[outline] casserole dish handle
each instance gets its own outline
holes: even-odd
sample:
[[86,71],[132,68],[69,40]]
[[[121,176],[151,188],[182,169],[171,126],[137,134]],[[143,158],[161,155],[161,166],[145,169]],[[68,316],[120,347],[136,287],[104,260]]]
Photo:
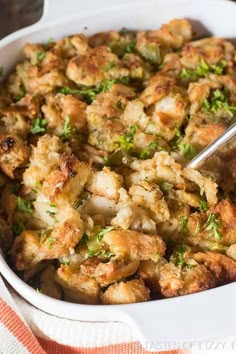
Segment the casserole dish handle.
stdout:
[[[84,13],[89,12],[95,7],[94,0],[85,0],[87,1],[79,0],[44,0],[44,5],[43,14],[39,22],[42,23],[48,23],[55,22],[59,19],[76,16],[77,16],[79,11]],[[111,0],[99,0],[99,9],[104,10],[107,8],[111,7]],[[137,0],[119,0],[119,5],[133,3],[137,2]]]

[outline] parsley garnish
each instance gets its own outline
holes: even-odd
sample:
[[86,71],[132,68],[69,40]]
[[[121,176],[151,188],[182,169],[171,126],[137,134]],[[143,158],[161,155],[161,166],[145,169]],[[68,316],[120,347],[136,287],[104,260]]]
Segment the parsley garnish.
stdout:
[[170,191],[173,187],[173,185],[168,182],[161,182],[159,185],[161,190],[163,191],[161,192],[165,192],[163,193]]
[[202,200],[200,200],[199,203],[199,210],[202,211],[206,211],[210,208],[209,207],[206,201]]
[[180,245],[176,250],[174,257],[174,263],[176,266],[180,266],[182,268],[190,268],[190,269],[194,267],[194,265],[190,264],[185,261],[184,254],[186,251],[186,247],[184,245]]
[[0,77],[2,77],[4,72],[4,70],[3,66],[0,66]]
[[49,37],[46,42],[45,45],[47,46],[53,43],[54,41],[52,37]]
[[20,94],[16,96],[13,98],[16,102],[20,100],[25,96],[26,92],[25,88],[22,84],[20,87]]
[[115,62],[109,62],[104,68],[104,72],[108,72],[108,71],[113,68],[118,64]]
[[216,241],[220,241],[222,237],[222,236],[219,231],[222,225],[220,220],[218,218],[217,220],[217,215],[214,213],[210,213],[210,214],[204,226],[205,230],[207,231],[211,231],[210,236],[214,236],[214,237]]
[[72,138],[71,137],[74,131],[74,128],[71,127],[70,116],[67,114],[65,118],[65,123],[63,128],[62,137],[63,137],[66,139]]
[[89,194],[88,192],[84,191],[82,191],[78,198],[75,202],[73,206],[74,209],[77,209],[84,201],[85,200],[88,198]]
[[65,266],[70,265],[70,261],[68,260],[60,262],[62,265],[67,265]]
[[110,227],[107,227],[102,230],[97,234],[96,239],[98,243],[101,243],[103,236],[107,233],[115,229],[114,228],[113,226],[108,226]]
[[46,54],[45,52],[37,51],[36,51],[35,55],[36,53],[36,64],[37,64],[43,60],[45,58]]
[[119,137],[118,141],[122,150],[127,151],[131,150],[133,147],[133,143],[134,135],[135,135],[137,130],[137,126],[136,125],[132,125],[131,127],[130,125],[130,131],[124,134],[123,136]]
[[142,150],[140,154],[140,159],[146,159],[150,156],[151,152],[155,151],[157,147],[158,147],[160,151],[165,151],[165,149],[161,146],[157,143],[159,142],[151,142],[148,146],[148,147]]
[[108,79],[103,81],[97,86],[93,88],[73,89],[71,89],[67,86],[62,88],[59,92],[65,94],[78,94],[82,96],[83,96],[84,100],[89,104],[96,98],[96,95],[102,92],[106,92],[110,91],[113,84],[119,83],[128,84],[129,82],[129,77],[122,77],[124,78],[114,79]]
[[26,212],[32,215],[33,211],[33,206],[31,201],[27,201],[21,197],[19,195],[17,198],[17,206],[19,210]]
[[46,132],[47,120],[42,118],[37,118],[32,121],[33,125],[34,126],[30,129],[30,133],[34,135],[41,133],[42,133]]
[[191,160],[193,158],[197,155],[197,151],[191,144],[187,143],[179,143],[179,145],[178,145],[180,153],[187,159]]
[[125,50],[126,53],[134,53],[136,50],[136,42],[135,40],[131,42],[126,45]]
[[223,60],[222,60],[217,64],[208,65],[202,58],[200,62],[197,66],[195,70],[191,70],[186,68],[183,68],[180,74],[180,77],[185,78],[190,78],[205,77],[207,74],[212,73],[217,74],[215,75],[220,75],[223,73],[224,69],[227,65],[227,61]]
[[188,218],[184,216],[181,216],[180,220],[183,233],[186,234],[187,234],[188,230],[187,229]]
[[230,106],[227,99],[226,94],[222,91],[218,89],[214,91],[213,92],[209,99],[204,99],[203,101],[202,108],[205,110],[213,112],[211,113],[216,113],[218,109],[224,109],[229,113],[232,115],[232,111],[236,111],[236,107],[234,106]]
[[51,237],[51,236],[47,238],[47,242],[49,243],[49,247],[50,249],[53,248],[55,241],[56,243],[56,238],[55,237]]
[[113,256],[115,255],[111,252],[104,250],[97,250],[99,251],[93,250],[89,250],[87,254],[87,256],[88,258],[93,257],[101,256],[105,258],[109,258],[109,259]]
[[17,219],[13,224],[13,232],[15,236],[17,236],[21,234],[25,229],[24,223],[23,222],[21,218]]

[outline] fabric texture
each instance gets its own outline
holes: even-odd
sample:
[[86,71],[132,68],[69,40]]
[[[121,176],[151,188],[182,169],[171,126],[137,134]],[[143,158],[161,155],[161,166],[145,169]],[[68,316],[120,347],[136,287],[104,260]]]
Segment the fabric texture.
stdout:
[[[64,319],[53,316],[39,310],[21,298],[11,287],[7,285],[0,276],[0,353],[9,354],[77,354],[146,354],[150,353],[141,347],[133,330],[124,323],[116,322],[83,322]],[[164,353],[171,354],[186,354],[190,352],[186,351],[172,350]],[[158,351],[153,353],[163,353]]]

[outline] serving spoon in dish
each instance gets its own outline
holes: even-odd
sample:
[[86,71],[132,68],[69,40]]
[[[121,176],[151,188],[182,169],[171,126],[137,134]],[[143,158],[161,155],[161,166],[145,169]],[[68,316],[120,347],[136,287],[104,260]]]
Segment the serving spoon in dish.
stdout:
[[221,148],[223,147],[235,137],[236,137],[236,122],[230,126],[227,130],[212,143],[209,145],[204,149],[194,158],[187,164],[187,167],[195,169],[197,169],[203,166],[210,157],[217,151]]

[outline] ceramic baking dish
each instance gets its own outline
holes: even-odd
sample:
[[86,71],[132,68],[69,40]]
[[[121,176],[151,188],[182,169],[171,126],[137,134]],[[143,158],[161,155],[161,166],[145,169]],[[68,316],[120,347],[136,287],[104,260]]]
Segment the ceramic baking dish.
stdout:
[[[186,348],[186,343],[214,339],[231,335],[235,335],[236,319],[232,314],[236,293],[236,283],[199,293],[175,298],[125,305],[83,305],[64,302],[46,296],[37,292],[16,276],[8,266],[0,252],[0,271],[5,278],[19,294],[36,307],[46,312],[57,316],[75,320],[88,321],[122,321],[132,325],[136,330],[142,344],[148,350],[171,349],[181,345]],[[0,42],[0,66],[3,66],[6,75],[22,57],[22,46],[27,42],[44,42],[50,37],[55,39],[78,32],[90,34],[104,30],[125,28],[136,29],[154,29],[174,18],[187,18],[191,20],[194,30],[200,35],[210,34],[232,39],[236,34],[236,3],[225,0],[120,0],[116,3],[109,0],[45,0],[44,13],[42,18],[38,23],[10,35]]]

